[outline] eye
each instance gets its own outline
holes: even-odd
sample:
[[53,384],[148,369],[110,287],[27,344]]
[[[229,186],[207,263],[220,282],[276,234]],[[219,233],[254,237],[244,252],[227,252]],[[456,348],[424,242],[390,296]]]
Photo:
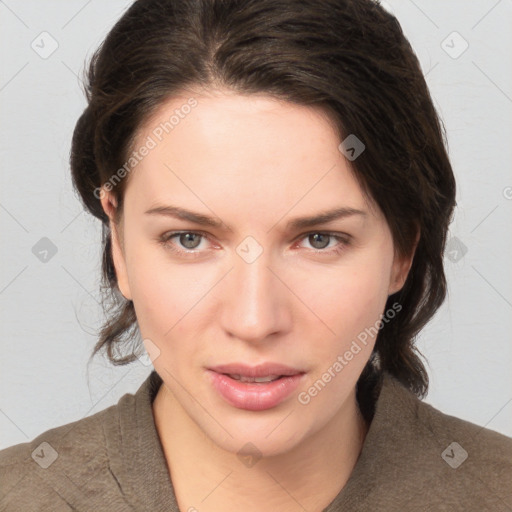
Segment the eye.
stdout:
[[185,248],[190,250],[195,249],[199,246],[202,237],[199,233],[188,232],[175,235],[179,237],[178,239],[180,244],[182,244]]
[[[301,236],[301,240],[307,240],[313,248],[313,252],[318,253],[327,253],[325,254],[339,253],[344,250],[349,243],[349,236],[337,233],[321,232],[312,232]],[[329,247],[331,241],[338,242]]]
[[[191,256],[199,256],[201,251],[196,251],[200,245],[202,239],[207,238],[206,234],[192,231],[183,231],[181,232],[171,232],[165,233],[158,238],[158,242],[168,249],[176,253]],[[176,238],[178,243],[171,243],[171,241]]]
[[[163,234],[158,237],[157,241],[167,249],[177,254],[190,257],[197,257],[202,255],[206,251],[201,249],[201,243],[204,239],[208,240],[210,238],[205,234],[200,232],[190,231],[181,231],[179,232],[168,232]],[[325,232],[313,232],[302,235],[298,240],[307,240],[313,248],[309,250],[316,254],[338,254],[342,252],[350,242],[350,236],[345,234]],[[338,243],[329,245],[333,241]],[[173,243],[173,239],[178,240]]]

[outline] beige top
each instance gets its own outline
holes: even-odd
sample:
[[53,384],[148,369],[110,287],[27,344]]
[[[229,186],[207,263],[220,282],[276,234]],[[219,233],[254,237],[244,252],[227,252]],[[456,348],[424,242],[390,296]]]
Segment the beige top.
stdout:
[[[348,482],[324,512],[347,511],[494,511],[512,512],[512,438],[444,414],[420,400],[391,376],[386,374],[372,421],[359,458]],[[19,444],[0,451],[0,511],[97,511],[122,512],[126,511],[179,512],[163,452],[153,418],[151,404],[162,381],[154,370],[134,394],[125,394],[117,404],[84,419],[46,431],[30,442]]]

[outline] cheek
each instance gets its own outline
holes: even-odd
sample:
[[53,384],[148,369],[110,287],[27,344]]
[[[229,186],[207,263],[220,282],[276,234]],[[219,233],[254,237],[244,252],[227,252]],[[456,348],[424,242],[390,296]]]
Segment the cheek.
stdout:
[[349,335],[354,335],[376,321],[382,312],[387,300],[391,260],[379,256],[360,254],[349,263],[327,272],[319,271],[313,280],[310,275],[302,281],[301,286],[297,288],[299,296],[307,297],[308,303],[312,305],[311,309],[334,331],[344,339]]
[[[315,301],[312,308],[331,331],[318,324],[319,331],[311,325],[306,325],[310,340],[317,340],[308,346],[313,371],[299,398],[301,404],[314,403],[314,411],[318,418],[327,417],[333,413],[333,404],[342,403],[354,387],[371,354],[379,331],[380,319],[386,305],[390,262],[379,258],[360,258],[357,264],[351,265],[329,276],[315,281],[314,289],[310,291],[311,300]],[[318,332],[325,333],[319,336]]]
[[[378,253],[368,251],[359,255],[342,267],[331,269],[329,273],[318,273],[317,279],[308,278],[311,309],[317,314],[321,321],[312,316],[307,316],[310,320],[303,326],[309,340],[315,340],[313,346],[309,345],[310,360],[315,370],[309,385],[313,385],[317,378],[329,383],[329,389],[318,402],[319,406],[323,404],[329,410],[328,402],[332,396],[341,396],[354,385],[371,354],[378,333],[379,321],[386,305],[391,258],[386,258],[386,252]],[[299,293],[306,293],[307,287],[304,282]]]
[[204,287],[194,275],[193,266],[171,264],[165,256],[165,250],[149,242],[131,244],[127,241],[126,245],[127,253],[127,266],[128,278],[139,325],[142,336],[162,340],[167,336],[175,336],[184,322],[180,321],[194,305],[200,296],[204,295]]

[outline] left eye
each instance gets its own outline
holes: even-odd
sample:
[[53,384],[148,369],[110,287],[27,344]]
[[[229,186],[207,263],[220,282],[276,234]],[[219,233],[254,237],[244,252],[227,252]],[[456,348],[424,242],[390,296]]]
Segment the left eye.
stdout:
[[323,250],[327,248],[331,239],[340,239],[341,237],[332,234],[319,232],[317,233],[312,233],[304,236],[303,238],[308,240],[308,242],[312,245],[314,250]]

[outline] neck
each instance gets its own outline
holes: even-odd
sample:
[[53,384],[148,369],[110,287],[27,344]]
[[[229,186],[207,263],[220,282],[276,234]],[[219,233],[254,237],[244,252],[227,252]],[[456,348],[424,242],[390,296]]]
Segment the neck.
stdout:
[[295,511],[300,507],[312,512],[320,512],[333,500],[345,485],[358,459],[368,427],[359,410],[354,393],[349,396],[339,414],[319,431],[312,434],[286,453],[262,458],[253,464],[243,465],[235,453],[224,450],[213,442],[188,416],[166,386],[162,384],[153,403],[155,423],[161,442],[178,504],[181,511],[193,511],[210,512],[243,510],[249,512],[265,510]]

